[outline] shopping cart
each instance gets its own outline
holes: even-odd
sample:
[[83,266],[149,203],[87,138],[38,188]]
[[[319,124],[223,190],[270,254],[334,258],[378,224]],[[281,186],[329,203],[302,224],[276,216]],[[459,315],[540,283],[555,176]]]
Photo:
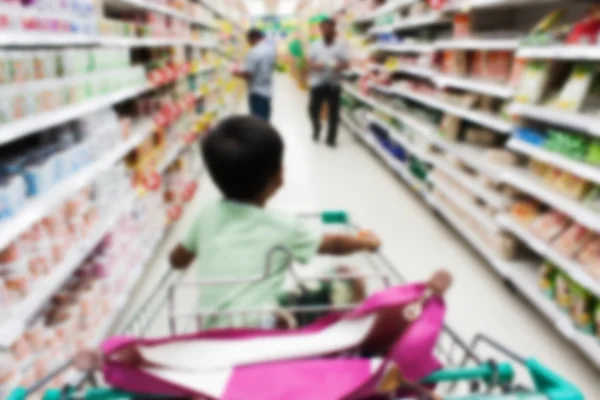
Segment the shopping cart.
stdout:
[[[445,326],[436,346],[436,354],[444,364],[444,368],[426,378],[423,383],[437,385],[436,393],[446,400],[583,400],[584,396],[576,387],[544,366],[533,358],[522,358],[486,335],[478,335],[469,343],[463,339],[450,326]],[[164,275],[150,295],[120,332],[124,334],[146,337],[150,335],[164,335],[157,326],[161,315],[165,317],[162,322],[168,334],[174,335],[204,329],[211,318],[219,317],[219,323],[231,326],[246,326],[262,320],[261,315],[273,315],[275,309],[230,309],[226,298],[219,307],[180,313],[177,304],[177,293],[184,289],[212,286],[239,286],[240,290],[257,285],[272,274],[287,273],[295,287],[304,290],[310,282],[326,282],[338,278],[327,275],[303,275],[293,267],[289,254],[284,248],[276,248],[268,255],[264,274],[253,279],[227,279],[198,282],[185,282],[180,274],[169,271]],[[88,374],[71,386],[60,389],[44,389],[56,377],[66,372],[73,364],[69,362],[55,369],[52,373],[32,387],[15,389],[7,400],[24,400],[35,394],[43,393],[43,400],[80,400],[153,399],[168,399],[158,395],[154,397],[124,392],[99,386],[93,374]],[[368,289],[372,290],[406,282],[405,278],[380,252],[353,256],[352,265],[358,268],[356,275],[368,281]],[[357,233],[361,230],[351,222],[345,212],[326,212],[318,215],[302,215],[325,231],[336,230]],[[294,306],[286,309],[296,315],[307,313],[311,314],[345,310],[353,306],[318,306]],[[288,258],[287,270],[276,270],[271,261],[276,255]]]

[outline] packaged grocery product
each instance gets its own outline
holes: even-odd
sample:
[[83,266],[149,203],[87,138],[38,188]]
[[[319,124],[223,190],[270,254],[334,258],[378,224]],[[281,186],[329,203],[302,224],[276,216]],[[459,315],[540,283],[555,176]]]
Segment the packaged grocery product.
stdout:
[[577,256],[577,260],[583,265],[587,272],[595,278],[600,280],[600,238],[596,234],[583,248]]
[[550,67],[547,62],[533,61],[528,63],[527,67],[517,87],[515,95],[515,100],[520,103],[525,103],[536,104],[541,101],[550,75]]
[[486,149],[484,155],[484,159],[495,164],[506,165],[516,165],[518,161],[518,156],[513,152],[508,150],[500,149]]
[[576,328],[581,331],[590,334],[594,333],[593,315],[594,299],[588,291],[580,285],[571,280],[569,289],[572,300],[570,314]]
[[593,233],[586,228],[576,223],[574,223],[555,240],[553,244],[553,247],[562,254],[568,257],[573,257],[593,238]]
[[513,61],[513,53],[508,51],[491,51],[487,54],[486,61],[487,61],[486,65],[485,78],[495,81],[503,82],[508,79],[511,68]]
[[454,16],[453,33],[454,38],[465,38],[471,36],[472,27],[471,26],[471,15],[468,13],[458,13]]
[[494,144],[498,136],[494,133],[482,128],[471,127],[466,130],[465,135],[465,142],[476,145],[485,146],[490,146]]
[[551,151],[559,153],[571,158],[579,160],[583,160],[587,152],[589,139],[579,134],[572,133],[556,129],[549,129],[548,131],[547,138],[544,143],[545,148]]
[[540,216],[542,207],[541,208],[541,204],[531,199],[523,199],[515,202],[512,206],[510,210],[511,217],[512,217],[518,222],[526,226],[530,225],[532,223]]
[[548,298],[553,299],[555,298],[555,280],[558,269],[555,266],[548,262],[544,262],[540,268],[538,282],[539,286],[541,290]]
[[440,127],[440,131],[447,140],[458,141],[461,127],[462,125],[462,118],[449,114],[445,114],[442,120]]
[[570,291],[570,279],[565,273],[561,271],[557,271],[555,278],[555,300],[560,309],[566,313],[569,313],[572,306],[572,297]]
[[579,111],[589,91],[594,76],[596,72],[594,64],[583,63],[575,65],[567,81],[556,100],[551,105],[562,110],[574,112]]
[[531,225],[530,229],[533,234],[543,240],[547,241],[551,241],[567,229],[571,221],[566,215],[554,210],[552,210],[544,213],[535,219]]
[[583,198],[590,191],[592,187],[591,183],[575,175],[563,171],[558,180],[554,183],[553,187],[560,192],[570,198],[575,200],[579,200]]
[[548,186],[553,188],[557,188],[558,184],[558,183],[562,177],[565,173],[564,171],[559,168],[550,166],[546,171],[546,172],[543,177],[543,182]]
[[540,161],[531,158],[528,164],[528,170],[534,175],[540,178],[544,177],[547,173],[550,168],[548,165]]

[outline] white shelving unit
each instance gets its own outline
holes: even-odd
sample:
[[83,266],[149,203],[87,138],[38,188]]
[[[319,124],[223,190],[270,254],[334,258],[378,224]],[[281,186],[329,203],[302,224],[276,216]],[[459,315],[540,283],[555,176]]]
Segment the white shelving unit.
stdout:
[[46,193],[36,197],[28,202],[17,214],[8,220],[0,223],[0,249],[4,247],[20,235],[33,224],[53,210],[56,206],[81,189],[88,185],[102,173],[111,167],[151,135],[155,128],[151,120],[146,120],[133,128],[133,135],[118,146],[112,151],[104,155],[77,173],[57,184]]
[[517,236],[533,250],[558,266],[566,272],[570,277],[597,296],[600,296],[600,283],[592,278],[584,269],[584,267],[574,260],[563,255],[557,251],[548,243],[536,237],[523,226],[510,217],[505,215],[498,218],[498,222],[507,230],[511,232]]
[[134,98],[151,89],[150,84],[144,84],[138,86],[121,90],[107,95],[94,98],[80,104],[65,107],[49,112],[28,117],[6,124],[0,125],[0,145],[20,138],[44,129],[50,128],[77,118],[92,112],[97,111],[123,101]]
[[[72,239],[61,262],[50,265],[46,275],[27,277],[30,287],[22,292],[11,292],[9,307],[3,303],[0,307],[0,355],[11,354],[11,347],[27,337],[22,335],[38,325],[50,330],[46,323],[52,300],[76,275],[109,233],[121,231],[123,218],[130,219],[140,211],[143,201],[140,186],[132,184],[122,197],[108,205],[94,197],[92,210],[96,213],[97,220],[86,235]],[[58,49],[79,49],[83,53],[86,49],[103,47],[122,48],[122,52],[140,52],[137,48],[176,47],[178,51],[173,61],[189,63],[191,50],[211,50],[224,46],[226,39],[224,35],[218,36],[217,28],[208,13],[196,14],[187,10],[171,8],[160,2],[148,0],[108,0],[97,15],[99,23],[104,9],[148,11],[161,14],[186,23],[203,32],[197,32],[202,39],[193,39],[187,31],[182,37],[130,37],[70,34],[13,32],[0,34],[0,46],[3,52],[36,52],[51,48],[53,57]],[[4,250],[17,241],[37,223],[49,216],[56,216],[73,197],[86,188],[100,188],[108,177],[107,172],[122,173],[123,183],[132,176],[114,167],[130,160],[132,151],[149,142],[157,130],[153,118],[156,114],[141,118],[126,105],[116,107],[124,127],[133,122],[127,137],[120,140],[115,139],[115,145],[98,154],[80,169],[59,181],[53,178],[53,185],[40,194],[30,198],[8,218],[0,222],[0,250]],[[122,72],[132,72],[130,82],[111,93],[90,98],[82,102],[6,123],[0,124],[0,145],[7,145],[18,141],[25,144],[57,134],[62,137],[79,136],[80,125],[69,125],[69,130],[53,130],[72,121],[135,99],[159,88],[166,92],[188,85],[168,86],[183,78],[182,70],[170,76],[173,80],[164,85],[154,84],[143,78],[154,65],[137,55],[129,58],[136,66]],[[97,323],[89,337],[77,337],[73,334],[72,342],[84,340],[87,348],[97,347],[113,329],[115,323],[128,305],[132,291],[138,283],[154,253],[155,248],[165,231],[142,235],[147,239],[123,251],[124,255],[135,256],[134,247],[143,246],[140,259],[134,260],[123,284],[118,287],[120,295],[111,302],[110,313]],[[159,149],[162,155],[159,164],[150,163],[148,172],[164,173],[196,143],[189,138],[174,140],[187,133],[182,125],[181,132],[169,132],[166,153]],[[205,52],[193,51],[194,71],[190,75],[214,71],[224,75],[223,63],[213,57],[201,57]],[[197,92],[188,86],[190,100],[194,96],[199,100],[222,88],[216,78],[207,91]],[[215,115],[223,116],[226,107],[222,98],[217,106],[204,103],[205,112],[218,111]],[[187,98],[182,91],[178,90],[171,100],[181,106]],[[194,125],[189,125],[190,133],[196,133],[196,119],[202,115],[186,115]],[[29,362],[46,354],[36,349]],[[26,86],[53,82],[48,80],[28,82]],[[2,399],[9,388],[3,383],[0,392]],[[221,19],[227,19],[226,11],[217,11]],[[72,383],[79,377],[63,374]],[[162,208],[156,221],[161,222],[164,217]],[[237,34],[244,34],[243,29],[236,23]],[[97,69],[103,70],[103,64],[98,60]],[[78,317],[73,317],[73,323],[80,324]],[[75,56],[90,57],[91,52]],[[19,371],[25,367],[25,363],[19,363]],[[198,18],[193,15],[206,15],[208,18]],[[6,301],[2,290],[0,301]],[[198,79],[194,88],[204,80]],[[97,75],[86,75],[91,80]],[[55,260],[59,253],[52,254]],[[61,341],[71,340],[61,337]]]
[[514,103],[509,108],[509,113],[519,116],[535,120],[573,129],[581,132],[600,137],[600,115],[596,117],[577,113],[563,111],[558,109],[537,105]]
[[131,193],[129,197],[119,202],[110,216],[103,218],[105,222],[100,225],[89,238],[77,244],[62,263],[54,269],[50,275],[42,280],[39,280],[29,296],[16,306],[9,318],[0,324],[0,348],[9,348],[18,337],[22,335],[30,320],[34,316],[47,304],[49,300],[64,284],[98,244],[112,229],[125,211],[129,210],[134,203],[135,194]]
[[[517,90],[509,84],[444,74],[431,67],[441,52],[458,51],[497,51],[514,53],[517,59],[560,60],[569,63],[600,60],[600,45],[559,45],[533,46],[521,44],[524,34],[513,33],[529,31],[520,26],[508,32],[473,34],[473,38],[447,39],[447,33],[433,26],[439,22],[450,20],[452,13],[485,10],[489,18],[495,10],[514,8],[514,15],[525,15],[531,7],[568,4],[567,0],[454,0],[441,10],[417,16],[403,17],[389,26],[363,26],[365,36],[395,33],[398,37],[396,43],[386,36],[385,41],[372,43],[368,48],[369,52],[389,56],[390,60],[370,68],[385,72],[404,74],[403,83],[386,86],[372,85],[369,92],[363,93],[348,85],[344,86],[344,91],[359,101],[414,131],[432,148],[447,154],[427,153],[427,161],[443,174],[430,174],[424,193],[425,202],[438,212],[483,258],[498,274],[508,281],[568,340],[600,368],[600,344],[596,339],[577,330],[569,317],[538,289],[536,272],[541,262],[507,261],[500,257],[479,234],[482,228],[488,232],[509,234],[527,246],[542,259],[549,260],[600,300],[600,284],[574,259],[564,256],[509,217],[506,213],[513,201],[501,187],[508,186],[561,212],[600,235],[600,211],[560,193],[520,167],[496,164],[487,159],[497,154],[486,154],[485,148],[444,139],[440,126],[419,117],[418,107],[430,111],[437,110],[499,134],[495,149],[504,149],[554,166],[596,184],[600,184],[600,167],[567,157],[530,144],[511,136],[516,127],[530,123],[568,129],[594,139],[600,137],[600,112],[589,114],[563,111],[547,105],[520,104],[514,99]],[[499,111],[493,114],[460,106],[441,94],[443,89],[454,89],[493,98]],[[392,165],[393,157],[367,134],[358,134],[359,138],[401,177],[400,171]],[[397,142],[410,152],[412,143],[379,118],[371,117],[372,121],[385,128]],[[430,83],[437,92],[429,94],[405,83],[411,79],[419,84]],[[493,209],[489,212],[473,203],[466,191]],[[476,172],[463,171],[453,164],[456,160]],[[414,38],[437,37],[425,43]],[[395,6],[396,2],[388,2],[379,9]],[[501,116],[506,110],[514,119]],[[411,100],[408,104],[394,99]],[[438,113],[430,113],[432,121]],[[422,29],[428,32],[414,35]],[[389,102],[380,98],[387,97]]]
[[442,13],[434,12],[425,14],[398,21],[389,25],[373,27],[369,30],[369,34],[374,35],[386,33],[390,33],[396,31],[408,30],[423,27],[449,23],[449,21]]
[[600,232],[600,214],[582,203],[567,197],[546,186],[538,179],[526,171],[521,169],[506,170],[503,174],[503,180],[508,183],[526,193],[559,210],[568,215],[581,224],[596,232]]
[[421,103],[432,108],[458,116],[475,123],[501,133],[508,134],[513,130],[512,124],[497,116],[491,114],[487,114],[482,112],[468,109],[448,103],[435,97],[415,93],[411,90],[400,87],[389,87],[375,86],[376,89],[384,93],[396,95]]
[[575,161],[560,154],[555,153],[538,146],[533,145],[519,139],[513,138],[507,142],[507,147],[518,152],[529,156],[534,159],[556,166],[566,171],[570,172],[587,180],[600,184],[600,167],[599,167],[579,161]]
[[520,48],[516,54],[520,57],[530,59],[544,59],[567,60],[584,60],[595,61],[600,60],[600,46],[584,45],[549,45],[547,46],[524,46]]

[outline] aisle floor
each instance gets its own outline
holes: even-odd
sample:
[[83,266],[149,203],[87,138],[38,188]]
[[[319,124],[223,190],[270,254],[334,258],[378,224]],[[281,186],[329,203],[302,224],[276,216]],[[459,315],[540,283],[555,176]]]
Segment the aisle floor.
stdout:
[[[448,323],[466,338],[472,338],[478,331],[491,335],[520,354],[535,356],[580,387],[588,399],[600,399],[600,373],[566,342],[524,301],[507,290],[499,278],[456,233],[440,219],[360,143],[342,129],[338,148],[333,150],[321,143],[313,143],[308,119],[306,94],[298,89],[290,78],[279,76],[276,82],[273,122],[284,136],[286,144],[285,169],[285,186],[269,206],[292,211],[342,209],[349,211],[355,221],[379,234],[383,240],[383,251],[407,278],[416,280],[427,278],[435,268],[444,267],[452,271],[456,281],[448,297]],[[154,278],[147,281],[154,283],[166,266],[166,251],[189,225],[192,214],[191,209],[181,224],[169,237],[151,270]],[[201,181],[201,193],[194,205],[200,205],[219,196],[207,177]],[[152,285],[148,284],[140,291],[148,293]]]

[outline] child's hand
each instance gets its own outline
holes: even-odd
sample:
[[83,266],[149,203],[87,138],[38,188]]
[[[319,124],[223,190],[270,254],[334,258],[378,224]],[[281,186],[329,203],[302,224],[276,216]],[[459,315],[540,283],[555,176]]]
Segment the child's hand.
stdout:
[[371,231],[361,231],[358,236],[358,237],[361,242],[361,244],[364,248],[366,250],[373,252],[377,251],[381,246],[381,242],[380,238]]

